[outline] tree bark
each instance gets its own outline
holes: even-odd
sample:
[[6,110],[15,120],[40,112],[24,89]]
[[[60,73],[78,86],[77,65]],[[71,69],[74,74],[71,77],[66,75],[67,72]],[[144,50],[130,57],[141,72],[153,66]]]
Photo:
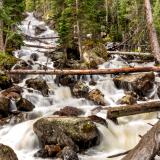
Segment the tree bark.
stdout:
[[107,51],[107,53],[111,54],[115,54],[129,56],[135,56],[147,58],[153,58],[153,55],[149,53],[133,52],[129,52],[119,51]]
[[[4,51],[4,47],[3,34],[3,22],[4,21],[0,20],[0,52],[3,52]],[[4,7],[3,6],[3,0],[0,0],[0,8]]]
[[39,48],[48,49],[55,49],[55,47],[51,46],[47,45],[49,46],[37,45],[25,44],[23,44],[27,47]]
[[81,39],[80,29],[79,18],[78,20],[79,17],[78,16],[79,12],[78,14],[79,10],[79,2],[80,1],[76,0],[76,15],[77,27],[77,31],[78,41],[78,45],[80,57],[80,60],[83,60],[82,48]]
[[157,122],[141,139],[139,143],[123,158],[120,160],[154,160],[154,157],[158,154],[160,147],[160,122]]
[[158,41],[156,30],[154,25],[153,22],[152,10],[151,7],[150,0],[144,0],[145,4],[146,14],[146,18],[147,26],[149,34],[149,38],[151,46],[151,49],[153,54],[155,58],[158,62],[159,64],[160,62],[160,47]]
[[147,102],[138,104],[128,105],[123,106],[113,107],[108,108],[107,113],[107,118],[113,120],[115,120],[120,117],[132,115],[145,113],[152,112],[160,111],[160,101],[150,101],[152,102]]
[[79,69],[72,70],[68,69],[61,70],[57,69],[53,70],[12,70],[7,73],[11,74],[34,74],[32,75],[38,74],[55,75],[94,75],[98,74],[96,75],[111,74],[126,73],[143,72],[148,72],[152,71],[156,72],[160,72],[160,67],[131,67],[129,68],[119,68],[113,69],[109,68],[103,69],[87,69],[83,70]]

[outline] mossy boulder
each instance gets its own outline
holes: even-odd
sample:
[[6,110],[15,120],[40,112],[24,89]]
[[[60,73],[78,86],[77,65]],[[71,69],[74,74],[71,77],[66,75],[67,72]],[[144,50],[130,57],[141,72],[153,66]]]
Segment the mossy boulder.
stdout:
[[24,111],[29,112],[27,111],[32,111],[35,107],[31,102],[24,98],[21,98],[16,104],[18,110],[20,111]]
[[85,82],[81,81],[78,81],[73,87],[72,92],[74,96],[78,98],[85,97],[87,96],[89,91],[89,87],[87,86]]
[[83,54],[84,60],[86,64],[87,64],[89,68],[97,68],[97,66],[103,63],[109,59],[109,53],[108,55],[107,50],[105,46],[106,45],[104,45],[100,43],[94,43],[94,44],[88,47],[89,46],[85,46],[85,48]]
[[41,142],[42,146],[49,145],[54,145],[59,144],[62,148],[66,146],[69,146],[75,150],[78,151],[77,147],[83,150],[96,145],[99,144],[100,137],[99,132],[96,126],[92,121],[87,118],[81,117],[78,118],[74,117],[57,117],[51,116],[53,117],[48,117],[39,119],[39,120],[34,123],[33,128],[34,131],[38,137],[40,142]]
[[134,74],[122,75],[118,76],[113,79],[114,83],[115,84],[117,88],[126,90],[127,91],[131,91],[135,92],[140,96],[146,96],[150,91],[153,87],[155,79],[155,76],[153,72],[149,72],[151,73],[142,73]]
[[10,107],[10,100],[9,99],[2,96],[0,96],[0,116],[3,117],[7,117],[9,113]]
[[1,90],[6,89],[12,86],[12,82],[9,76],[3,72],[1,70],[0,73],[0,88]]
[[101,105],[105,106],[106,104],[104,98],[104,94],[98,89],[95,89],[91,90],[88,94],[87,99],[98,105]]
[[78,116],[84,114],[84,113],[81,109],[70,106],[67,106],[63,108],[58,111],[54,112],[53,116],[54,115],[65,116]]
[[0,145],[0,160],[18,160],[17,156],[14,151],[13,149],[8,146],[1,144]]
[[7,69],[5,70],[9,70],[17,63],[18,59],[13,56],[6,53],[1,53],[0,51],[0,70]]
[[49,88],[45,80],[44,80],[40,78],[33,78],[35,79],[30,79],[26,80],[26,83],[27,87],[32,88],[41,92],[43,96],[48,96],[49,90]]

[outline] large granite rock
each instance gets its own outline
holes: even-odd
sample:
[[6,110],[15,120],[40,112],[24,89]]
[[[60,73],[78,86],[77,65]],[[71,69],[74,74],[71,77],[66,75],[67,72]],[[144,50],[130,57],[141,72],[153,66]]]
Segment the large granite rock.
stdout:
[[30,79],[26,80],[26,83],[27,87],[32,88],[41,92],[43,96],[48,96],[49,90],[49,88],[45,80],[44,80],[40,78],[36,78],[34,79]]
[[18,159],[14,151],[12,150],[14,149],[12,149],[8,146],[1,144],[0,145],[0,160],[18,160]]
[[141,73],[135,74],[121,75],[113,79],[114,82],[117,88],[135,92],[140,96],[144,96],[148,94],[151,89],[152,89],[154,84],[155,76],[153,72],[149,72],[151,73]]
[[84,117],[79,118],[73,117],[57,117],[51,116],[53,117],[48,117],[39,119],[39,120],[34,123],[33,128],[34,131],[38,137],[41,144],[44,149],[46,145],[59,145],[61,149],[62,149],[67,146],[68,146],[77,153],[80,150],[78,149],[82,150],[87,149],[100,143],[100,135],[98,130],[95,124],[87,118],[82,118]]
[[8,116],[10,109],[10,100],[9,99],[2,96],[0,96],[0,116],[4,117]]

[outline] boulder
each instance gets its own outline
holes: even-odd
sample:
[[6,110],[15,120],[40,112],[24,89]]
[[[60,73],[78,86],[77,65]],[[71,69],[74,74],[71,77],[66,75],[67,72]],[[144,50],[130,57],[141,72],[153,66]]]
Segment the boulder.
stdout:
[[[85,63],[87,63],[89,68],[97,68],[98,66],[99,65],[103,63],[109,59],[109,54],[108,56],[107,50],[104,45],[100,43],[96,44],[95,43],[91,45],[91,44],[88,45],[90,46],[85,45],[87,46],[85,47],[83,55]],[[90,42],[88,43],[93,43],[94,42]]]
[[68,75],[58,75],[57,77],[56,75],[55,82],[57,85],[61,84],[62,86],[66,86],[73,87],[73,86],[77,81],[75,77],[76,76]]
[[79,81],[73,86],[72,92],[74,96],[78,98],[85,97],[87,96],[89,91],[89,87],[87,86],[85,82]]
[[0,160],[18,160],[17,156],[14,151],[13,149],[8,146],[1,144],[0,145]]
[[58,145],[45,145],[45,147],[37,152],[34,156],[37,157],[47,158],[48,157],[55,157],[60,151],[61,153],[61,147]]
[[80,109],[74,107],[68,106],[65,107],[61,109],[60,110],[60,111],[53,112],[55,113],[52,115],[66,116],[78,116],[84,114],[84,112]]
[[16,104],[18,110],[20,111],[24,111],[29,112],[27,111],[32,111],[35,107],[31,102],[24,98],[21,98]]
[[19,94],[15,92],[11,92],[5,97],[12,100],[13,100],[17,102],[21,100],[22,96]]
[[36,61],[38,60],[39,56],[37,53],[32,53],[30,57],[31,60]]
[[39,20],[42,20],[43,13],[42,12],[34,11],[33,14],[34,17]]
[[126,95],[122,97],[122,98],[118,100],[117,104],[126,104],[131,105],[137,103],[137,95],[133,92],[130,91],[126,92]]
[[98,105],[102,105],[105,106],[106,104],[104,98],[104,94],[98,89],[93,89],[95,90],[91,90],[89,93],[87,98],[92,101],[96,104]]
[[47,30],[47,26],[46,28],[45,24],[42,24],[35,27],[35,35],[39,35],[46,31]]
[[30,79],[26,80],[26,83],[27,87],[32,88],[41,92],[43,96],[48,96],[49,90],[49,88],[45,80],[44,80],[40,78],[36,78],[34,79]]
[[12,86],[12,83],[10,77],[6,74],[4,72],[0,71],[0,90],[6,89]]
[[87,149],[100,143],[100,135],[98,130],[95,124],[87,118],[81,117],[75,118],[77,117],[55,117],[53,116],[51,117],[42,118],[36,121],[33,126],[33,129],[37,136],[38,136],[39,140],[43,147],[46,145],[54,145],[58,144],[62,149],[66,146],[70,146],[75,151]]
[[1,92],[1,93],[3,96],[7,96],[7,95],[11,93],[9,92],[13,92],[19,94],[20,96],[23,91],[24,90],[20,87],[18,86],[14,86],[10,88],[8,88],[6,89]]
[[64,147],[63,149],[58,156],[60,158],[63,160],[79,160],[77,153],[70,147],[68,146]]
[[10,100],[7,98],[0,96],[0,116],[4,117],[8,116],[10,109]]
[[113,79],[114,83],[115,84],[117,88],[122,89],[129,91],[133,91],[137,93],[140,96],[146,96],[150,91],[153,87],[155,78],[155,76],[153,72],[149,72],[151,73],[141,73],[135,74],[121,75],[117,77],[116,77]]

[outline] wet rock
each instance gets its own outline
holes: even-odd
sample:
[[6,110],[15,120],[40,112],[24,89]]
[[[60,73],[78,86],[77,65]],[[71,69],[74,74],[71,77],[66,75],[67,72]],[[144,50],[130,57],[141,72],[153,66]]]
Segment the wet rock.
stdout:
[[19,94],[15,92],[11,92],[5,97],[12,100],[13,100],[17,102],[21,100],[22,96]]
[[131,105],[137,103],[137,95],[133,92],[128,91],[127,93],[126,91],[126,95],[122,97],[122,98],[118,100],[117,104],[126,104]]
[[48,157],[55,157],[60,151],[61,153],[61,147],[58,145],[45,145],[44,149],[39,150],[34,156],[37,157],[47,158]]
[[95,145],[99,144],[100,136],[99,132],[95,124],[88,119],[89,118],[85,118],[67,117],[45,117],[47,118],[42,118],[35,122],[33,126],[34,131],[38,137],[43,147],[46,145],[54,145],[59,144],[61,148],[64,148],[65,146],[69,146],[76,151],[78,151],[78,147],[80,149],[86,149]]
[[43,13],[41,12],[42,13],[35,11],[34,10],[33,15],[34,17],[39,20],[42,20]]
[[[84,52],[83,55],[85,63],[87,63],[89,68],[97,68],[98,66],[99,65],[103,63],[109,59],[109,56],[106,49],[104,45],[99,43],[100,44],[93,44],[89,47],[86,47]],[[92,41],[91,43],[93,43]]]
[[6,74],[4,72],[0,71],[0,88],[1,90],[6,89],[12,86],[12,83],[10,77]]
[[3,118],[4,117],[8,116],[10,109],[10,100],[7,98],[0,96],[0,114]]
[[97,84],[94,80],[90,80],[92,81],[89,81],[89,85],[94,86]]
[[8,88],[6,89],[1,92],[2,95],[5,96],[6,96],[12,92],[16,93],[20,95],[22,95],[20,94],[24,91],[23,90],[21,87],[17,86],[12,86],[14,87]]
[[57,85],[61,84],[63,86],[67,86],[71,87],[75,84],[77,80],[76,80],[75,76],[69,75],[59,75],[61,76],[56,76],[55,81],[55,82]]
[[57,111],[53,114],[55,115],[64,116],[78,116],[84,114],[84,112],[80,109],[74,107],[68,106],[67,106],[62,109],[59,110],[61,111]]
[[93,89],[95,90],[91,90],[89,93],[87,98],[92,101],[96,104],[98,105],[102,105],[105,106],[106,104],[104,98],[104,94],[98,89]]
[[89,91],[89,87],[87,86],[85,82],[79,81],[73,86],[72,92],[74,96],[78,98],[85,97],[87,96]]
[[31,60],[36,61],[38,60],[39,56],[37,53],[32,53],[30,57]]
[[106,120],[102,118],[95,115],[92,115],[87,117],[92,120],[94,122],[104,125],[106,127],[108,127],[108,124]]
[[145,73],[133,74],[125,75],[121,75],[113,79],[114,82],[117,88],[127,90],[128,92],[128,90],[136,92],[139,96],[146,96],[153,87],[155,78],[155,76],[153,72],[149,73]]
[[27,87],[32,88],[41,92],[43,96],[48,96],[49,90],[49,88],[45,80],[44,80],[40,78],[36,78],[34,79],[30,79],[26,80],[26,83]]
[[1,144],[0,145],[0,160],[18,160],[17,156],[14,151],[13,149],[8,146]]
[[45,24],[41,24],[43,25],[36,26],[35,29],[35,35],[39,35],[46,31],[47,30],[47,26],[46,28]]
[[20,111],[24,111],[29,112],[27,111],[32,111],[35,107],[31,102],[24,98],[21,98],[16,104],[18,110]]
[[58,157],[63,159],[64,160],[79,160],[77,153],[71,148],[72,147],[67,146],[65,147],[64,147],[62,151],[58,156]]

